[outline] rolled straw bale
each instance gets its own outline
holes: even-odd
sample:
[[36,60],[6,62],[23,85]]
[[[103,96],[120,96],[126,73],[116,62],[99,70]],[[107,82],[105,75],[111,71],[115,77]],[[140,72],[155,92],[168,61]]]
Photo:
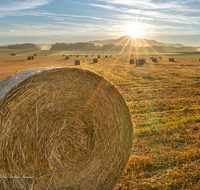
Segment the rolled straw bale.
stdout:
[[34,56],[37,56],[37,54],[34,54]]
[[144,59],[136,59],[136,66],[143,66],[144,64]]
[[169,58],[170,63],[171,62],[174,62],[174,58]]
[[66,56],[66,60],[70,59],[69,58],[69,56]]
[[112,55],[109,56],[112,57]]
[[98,55],[98,58],[100,58],[100,55]]
[[34,58],[34,56],[30,56],[32,57],[33,60]]
[[161,55],[160,57],[159,55],[159,59],[162,59]]
[[76,55],[76,57],[79,57],[79,55]]
[[13,56],[13,53],[11,53],[11,56]]
[[134,59],[130,59],[130,64],[134,64]]
[[[115,185],[125,168],[127,162],[130,155],[132,143],[132,124],[129,110],[123,97],[115,87],[103,77],[90,71],[74,68],[45,68],[31,70],[16,74],[0,82],[0,126],[1,134],[0,143],[1,169],[8,178],[2,178],[2,183],[0,183],[0,189],[62,189],[85,190],[111,190]],[[9,176],[17,176],[17,178],[9,178]]]
[[85,57],[88,57],[88,55],[85,55]]
[[27,59],[28,60],[32,60],[32,56],[28,56]]
[[75,60],[75,65],[80,65],[80,60]]
[[65,57],[64,53],[62,56]]
[[98,63],[98,59],[93,59],[93,63]]
[[108,55],[106,55],[105,58],[108,58]]
[[157,62],[157,58],[153,58],[152,61],[153,62]]
[[133,55],[130,56],[133,57]]

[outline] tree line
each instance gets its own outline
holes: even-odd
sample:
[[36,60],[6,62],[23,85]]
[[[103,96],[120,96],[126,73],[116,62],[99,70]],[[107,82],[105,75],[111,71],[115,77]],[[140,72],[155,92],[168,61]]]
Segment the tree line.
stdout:
[[[82,51],[125,51],[130,52],[128,51],[137,52],[183,52],[192,52],[197,51],[197,48],[195,47],[182,47],[164,46],[153,46],[151,47],[147,46],[143,46],[137,47],[139,46],[132,46],[134,47],[127,46],[125,47],[121,45],[109,44],[101,46],[86,42],[79,42],[77,43],[57,43],[53,44],[50,50],[55,50]],[[23,44],[18,44],[3,46],[1,46],[1,48],[6,49],[23,49],[38,50],[41,48],[40,47],[34,44],[30,43],[27,43]]]

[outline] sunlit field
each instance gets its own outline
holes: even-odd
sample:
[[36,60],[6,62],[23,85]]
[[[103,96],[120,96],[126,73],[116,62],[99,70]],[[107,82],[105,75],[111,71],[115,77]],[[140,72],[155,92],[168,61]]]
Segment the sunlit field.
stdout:
[[[134,133],[134,138],[131,156],[123,175],[116,186],[114,190],[127,189],[157,189],[164,190],[187,189],[189,190],[194,189],[199,190],[200,186],[200,73],[200,54],[194,53],[177,53],[165,54],[161,53],[143,54],[141,53],[137,55],[133,53],[133,59],[140,58],[146,58],[147,62],[144,66],[138,67],[134,64],[129,64],[130,57],[130,53],[123,52],[122,56],[118,56],[119,52],[82,52],[52,51],[8,50],[0,50],[0,81],[9,76],[28,69],[43,67],[77,67],[91,70],[105,77],[116,86],[123,95],[131,111]],[[155,64],[149,59],[148,55],[152,55],[158,58],[160,54],[163,58],[158,60]],[[72,56],[68,61],[61,55],[74,55],[83,55],[78,57]],[[32,55],[36,53],[37,55],[34,60],[27,60],[27,55]],[[97,58],[98,53],[102,56],[97,63],[93,63],[93,58]],[[73,65],[76,59],[81,59],[81,66]],[[175,62],[168,62],[168,57],[175,57]],[[10,52],[15,52],[17,56],[10,56]],[[105,58],[105,55],[112,55],[112,57]],[[82,56],[89,55],[89,57]]]

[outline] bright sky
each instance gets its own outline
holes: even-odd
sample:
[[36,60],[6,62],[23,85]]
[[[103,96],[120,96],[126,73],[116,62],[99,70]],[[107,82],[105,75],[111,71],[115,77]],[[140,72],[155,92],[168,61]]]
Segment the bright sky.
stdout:
[[134,27],[139,28],[139,31],[135,31],[137,35],[140,30],[143,38],[148,39],[154,39],[161,42],[172,43],[181,43],[190,46],[200,46],[200,0],[0,0],[0,45],[29,42],[34,43],[74,42],[95,40],[114,39],[130,33],[130,29]]

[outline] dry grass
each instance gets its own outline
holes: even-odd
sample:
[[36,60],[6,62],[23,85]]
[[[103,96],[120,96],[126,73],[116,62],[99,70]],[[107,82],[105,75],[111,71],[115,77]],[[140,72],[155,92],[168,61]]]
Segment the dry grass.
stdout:
[[[199,190],[200,184],[200,93],[200,68],[199,59],[196,54],[190,54],[180,57],[176,57],[173,55],[166,56],[162,53],[162,59],[155,63],[148,59],[144,67],[138,67],[129,64],[130,57],[124,56],[99,59],[97,64],[92,64],[93,57],[81,58],[81,65],[76,67],[87,68],[85,69],[94,70],[108,79],[117,86],[117,87],[124,96],[126,101],[130,108],[132,120],[134,124],[134,136],[132,153],[127,166],[123,174],[114,190],[124,189],[147,190],[177,190],[181,189],[190,190]],[[74,57],[67,61],[59,57],[39,57],[35,60],[29,62],[22,57],[0,56],[1,60],[0,67],[0,80],[17,72],[31,68],[54,66],[61,66],[74,67]],[[171,56],[175,57],[175,62],[168,62]],[[144,56],[138,57],[133,56],[133,59],[144,58]]]

